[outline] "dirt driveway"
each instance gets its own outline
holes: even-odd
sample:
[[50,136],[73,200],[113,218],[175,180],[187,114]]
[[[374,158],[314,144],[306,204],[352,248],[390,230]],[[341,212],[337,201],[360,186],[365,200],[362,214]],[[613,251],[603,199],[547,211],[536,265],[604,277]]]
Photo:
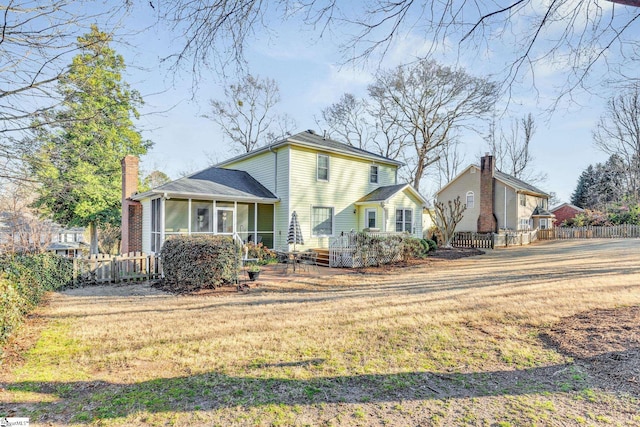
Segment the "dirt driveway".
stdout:
[[247,293],[228,289],[194,295],[170,295],[144,284],[73,289],[52,296],[49,306],[37,313],[32,339],[26,328],[13,344],[23,352],[0,369],[0,416],[27,416],[44,424],[172,425],[500,425],[640,425],[640,240],[585,240],[541,243],[527,247],[495,250],[482,255],[454,260],[432,259],[402,268],[370,269],[363,272],[323,270],[318,274],[285,275],[270,268]]

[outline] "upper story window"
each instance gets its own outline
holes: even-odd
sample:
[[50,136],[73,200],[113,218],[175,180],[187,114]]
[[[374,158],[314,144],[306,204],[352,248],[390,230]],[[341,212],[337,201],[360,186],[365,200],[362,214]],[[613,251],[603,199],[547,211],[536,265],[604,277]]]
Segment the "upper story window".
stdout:
[[317,180],[325,181],[329,181],[329,156],[320,154],[318,154],[317,159]]
[[526,206],[526,195],[521,193],[520,195],[519,193],[519,202],[520,206]]
[[378,166],[376,165],[372,165],[370,168],[370,183],[378,183]]
[[473,209],[474,207],[474,192],[470,191],[469,190],[466,194],[466,208],[469,209]]

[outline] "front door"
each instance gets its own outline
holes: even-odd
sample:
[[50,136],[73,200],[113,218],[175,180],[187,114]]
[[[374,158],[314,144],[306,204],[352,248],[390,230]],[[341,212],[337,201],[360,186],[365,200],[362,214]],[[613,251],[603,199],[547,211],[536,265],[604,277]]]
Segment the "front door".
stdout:
[[233,208],[218,208],[216,211],[216,234],[226,234],[230,235],[234,233],[234,212]]

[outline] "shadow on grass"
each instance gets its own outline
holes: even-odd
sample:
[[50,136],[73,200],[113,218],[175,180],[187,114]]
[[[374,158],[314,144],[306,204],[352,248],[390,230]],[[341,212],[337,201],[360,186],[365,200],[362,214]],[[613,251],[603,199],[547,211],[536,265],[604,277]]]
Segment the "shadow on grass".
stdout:
[[[0,403],[0,416],[37,416],[40,422],[47,422],[52,415],[56,422],[88,423],[103,419],[120,418],[142,412],[157,413],[207,411],[229,408],[247,408],[271,405],[310,405],[322,403],[378,403],[403,401],[531,394],[571,393],[589,389],[590,381],[581,365],[571,363],[517,370],[473,373],[451,373],[419,372],[325,377],[309,379],[298,379],[252,375],[249,367],[247,376],[230,376],[216,372],[212,372],[182,377],[157,379],[133,384],[112,383],[99,381],[59,382],[20,382],[0,384],[8,392],[34,392],[48,395],[56,401],[45,403],[32,401],[6,402],[6,391]],[[323,359],[310,359],[265,366],[270,368],[311,367],[323,364]],[[69,408],[73,408],[74,412],[63,419]]]

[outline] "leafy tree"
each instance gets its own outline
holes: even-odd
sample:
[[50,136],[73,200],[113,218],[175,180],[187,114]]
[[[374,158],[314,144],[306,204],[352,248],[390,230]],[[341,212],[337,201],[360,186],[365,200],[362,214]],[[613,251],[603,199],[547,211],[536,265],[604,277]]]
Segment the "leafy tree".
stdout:
[[248,74],[237,82],[225,87],[225,100],[211,100],[212,114],[208,117],[219,125],[223,132],[241,152],[248,152],[275,139],[284,135],[292,130],[294,125],[288,116],[275,114],[274,108],[280,100],[279,88],[275,80],[267,78],[263,79]]
[[97,229],[102,224],[120,224],[121,178],[120,160],[127,154],[141,155],[146,153],[151,144],[143,139],[131,120],[138,117],[136,107],[142,103],[140,95],[121,79],[125,68],[124,59],[109,46],[112,37],[93,26],[90,33],[78,38],[79,54],[74,57],[67,73],[60,78],[57,90],[64,100],[60,108],[55,112],[52,121],[56,124],[36,128],[36,134],[33,140],[33,155],[29,159],[31,170],[36,180],[41,183],[35,205],[43,209],[52,216],[55,221],[65,226],[88,226],[91,231],[91,253],[97,253],[98,248]]

